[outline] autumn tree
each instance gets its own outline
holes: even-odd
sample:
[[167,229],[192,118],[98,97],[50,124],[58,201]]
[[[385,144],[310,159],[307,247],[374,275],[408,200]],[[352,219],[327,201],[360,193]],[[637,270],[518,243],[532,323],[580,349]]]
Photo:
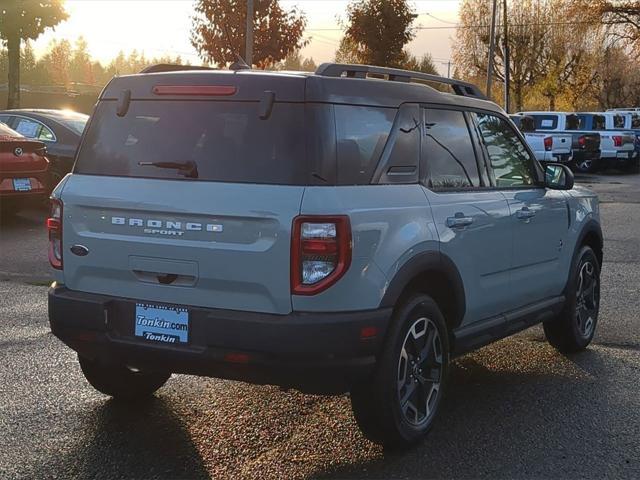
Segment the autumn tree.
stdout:
[[[548,37],[553,19],[551,4],[553,0],[520,0],[509,2],[507,16],[509,24],[508,46],[510,55],[510,74],[516,109],[520,111],[523,107],[526,89],[537,83],[545,73],[543,60],[548,44]],[[454,49],[454,62],[466,77],[481,79],[486,75],[489,49],[492,0],[464,0],[460,9],[460,27],[457,31]],[[495,78],[499,81],[504,81],[504,73],[505,43],[502,38],[502,29],[498,28],[496,32],[494,71]]]
[[[240,54],[244,59],[246,44],[245,37],[247,11],[246,0],[197,0],[192,21],[191,42],[203,60],[223,67],[235,61],[235,55]],[[296,8],[289,10],[283,9],[278,0],[254,0],[254,32],[253,63],[260,68],[266,68],[284,59],[291,53],[305,46],[307,42],[303,36],[306,25],[306,16]]]
[[317,65],[313,59],[314,58],[305,58],[298,49],[295,51],[290,53],[283,61],[278,63],[274,65],[274,69],[278,70],[295,71],[305,71],[312,72],[317,69]]
[[407,60],[407,55],[404,49],[407,43],[413,39],[415,35],[412,25],[417,16],[406,0],[354,0],[347,6],[347,18],[345,35],[336,54],[336,58],[343,58],[356,61],[351,63],[361,63],[380,66],[397,67],[402,67]]
[[616,1],[606,0],[581,0],[585,5],[585,10],[590,11],[596,18],[609,27],[609,33],[615,37],[634,47],[636,51],[640,51],[640,0],[620,0]]
[[36,39],[48,28],[52,28],[68,17],[63,5],[63,0],[0,0],[0,36],[6,45],[8,54],[8,103],[7,108],[18,108],[20,103],[20,68],[21,44],[23,40]]
[[68,86],[70,81],[69,68],[71,63],[72,47],[69,41],[65,39],[58,41],[53,41],[50,45],[50,49],[43,60],[46,65],[50,75],[51,80],[54,85]]
[[407,53],[407,59],[404,63],[402,67],[408,70],[416,71],[429,74],[438,75],[437,69],[430,54],[425,54],[421,57],[416,57]]

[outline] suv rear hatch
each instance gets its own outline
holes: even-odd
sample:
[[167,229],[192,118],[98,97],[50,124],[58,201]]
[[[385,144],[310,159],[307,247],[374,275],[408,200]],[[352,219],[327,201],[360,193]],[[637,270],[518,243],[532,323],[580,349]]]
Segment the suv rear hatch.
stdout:
[[[64,282],[69,289],[135,299],[183,305],[284,314],[291,311],[290,278],[290,250],[292,221],[298,214],[309,173],[305,158],[304,76],[194,72],[124,77],[115,80],[106,88],[89,125],[78,154],[74,173],[68,180],[61,195],[63,210]],[[78,248],[82,255],[69,253],[72,246],[84,246],[88,252]]]

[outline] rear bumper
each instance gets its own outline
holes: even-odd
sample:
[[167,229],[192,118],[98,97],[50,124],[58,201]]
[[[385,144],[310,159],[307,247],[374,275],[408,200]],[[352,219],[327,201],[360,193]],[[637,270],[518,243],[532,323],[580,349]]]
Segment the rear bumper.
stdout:
[[600,150],[589,151],[577,149],[574,149],[572,153],[573,159],[576,163],[577,162],[588,160],[596,161],[600,159],[601,155]]
[[[364,378],[372,372],[385,335],[392,309],[359,312],[317,313],[294,312],[288,315],[278,315],[189,307],[190,329],[190,344],[183,346],[169,346],[146,341],[134,336],[135,300],[72,291],[62,286],[54,286],[49,291],[49,319],[52,332],[66,344],[83,356],[105,362],[122,363],[141,369],[190,374],[245,381],[252,383],[278,385],[315,393],[340,393],[348,390],[350,384]],[[362,340],[361,334],[364,327],[377,327],[377,336]]]
[[[48,170],[37,172],[0,172],[0,199],[6,199],[17,200],[47,196],[50,191],[50,178]],[[14,179],[29,179],[31,189],[28,191],[16,191],[13,182]]]

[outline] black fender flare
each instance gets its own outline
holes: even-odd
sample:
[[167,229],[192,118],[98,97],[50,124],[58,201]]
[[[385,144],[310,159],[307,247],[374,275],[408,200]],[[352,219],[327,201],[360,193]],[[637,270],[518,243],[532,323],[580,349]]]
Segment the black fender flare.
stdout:
[[[589,219],[583,226],[579,234],[573,247],[573,250],[570,268],[565,286],[563,290],[566,296],[569,287],[575,274],[575,268],[577,261],[578,254],[580,253],[581,247],[584,243],[587,236],[591,234],[595,234],[601,246],[603,246],[603,235],[601,225],[593,219]],[[601,264],[600,263],[600,268],[602,268],[602,251],[598,252],[596,250],[596,255]]]
[[419,253],[405,262],[390,281],[380,304],[381,308],[394,307],[405,289],[416,277],[428,272],[436,272],[445,276],[451,286],[454,304],[448,323],[451,329],[457,328],[461,322],[466,311],[466,297],[462,278],[454,262],[447,256],[439,252],[430,251]]

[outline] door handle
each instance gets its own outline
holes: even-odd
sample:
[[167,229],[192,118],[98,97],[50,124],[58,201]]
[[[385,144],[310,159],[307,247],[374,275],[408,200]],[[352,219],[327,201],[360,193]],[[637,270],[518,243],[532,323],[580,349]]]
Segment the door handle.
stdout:
[[456,213],[454,217],[448,217],[446,222],[447,227],[452,228],[464,228],[471,225],[474,220],[472,217],[465,217],[463,213],[458,212],[460,213]]
[[516,212],[516,217],[521,220],[525,220],[528,221],[536,215],[535,211],[530,210],[527,206],[522,208]]

